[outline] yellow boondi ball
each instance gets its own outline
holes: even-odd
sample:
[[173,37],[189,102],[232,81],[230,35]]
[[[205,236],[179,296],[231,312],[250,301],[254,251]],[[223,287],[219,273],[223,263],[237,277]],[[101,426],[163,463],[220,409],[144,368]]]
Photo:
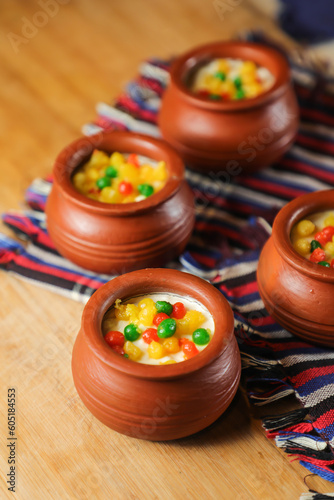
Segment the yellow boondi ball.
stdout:
[[145,164],[140,168],[140,174],[139,172],[140,177],[140,181],[143,182],[149,183],[153,181],[154,179],[154,172],[155,170],[151,165]]
[[302,255],[306,255],[306,254],[310,253],[311,249],[311,244],[307,239],[301,238],[300,238],[294,243],[294,247],[297,252]]
[[126,307],[126,312],[129,319],[130,323],[134,323],[138,322],[138,318],[139,310],[138,306],[134,304],[127,304]]
[[82,188],[84,185],[86,180],[86,176],[83,172],[79,172],[75,174],[72,179],[73,181],[74,186],[78,189]]
[[154,170],[153,175],[153,180],[156,181],[166,181],[168,176],[168,171],[167,173],[166,165],[164,161],[160,161],[157,166]]
[[218,71],[224,73],[228,73],[230,69],[230,66],[227,60],[225,59],[218,59],[217,63],[217,67]]
[[235,93],[235,86],[231,80],[225,80],[225,81],[221,83],[221,93],[230,97],[233,97]]
[[122,201],[123,205],[125,203],[131,203],[135,202],[137,195],[138,194],[134,193],[130,195],[123,199]]
[[121,197],[118,191],[117,191],[111,187],[106,187],[101,190],[100,197],[100,201],[104,202],[105,203],[118,203],[121,201]]
[[334,256],[334,242],[330,242],[326,243],[324,248],[325,252],[331,255],[332,256]]
[[89,164],[93,166],[107,166],[109,163],[109,157],[105,152],[95,149],[97,150],[94,150],[89,161]]
[[157,313],[155,303],[151,298],[146,298],[141,300],[138,304],[139,311],[138,318],[140,322],[141,323],[146,326],[151,326],[153,322],[153,319],[156,313]]
[[96,181],[100,176],[99,170],[97,168],[91,167],[87,169],[86,173],[86,177],[88,180],[92,180]]
[[165,356],[165,350],[163,346],[157,342],[156,341],[152,341],[149,345],[148,349],[148,353],[149,357],[155,359],[159,359]]
[[188,335],[192,335],[193,331],[200,327],[205,320],[204,314],[198,311],[192,310],[187,312],[185,316],[182,319],[176,320],[177,327],[176,334],[181,336]]
[[311,235],[314,231],[315,230],[315,226],[314,223],[309,220],[306,219],[301,221],[297,224],[297,235],[305,237]]
[[125,163],[119,167],[119,172],[120,176],[122,179],[135,185],[139,183],[140,177],[140,169],[135,166],[129,163]]
[[117,319],[122,320],[128,320],[129,318],[126,308],[126,305],[122,304],[120,299],[117,299],[115,303],[115,315]]
[[324,223],[324,227],[330,226],[334,226],[334,214],[331,214],[325,218]]
[[246,97],[252,98],[255,97],[261,93],[263,89],[262,85],[256,82],[252,82],[254,83],[247,84],[244,86],[244,90]]
[[241,75],[241,80],[243,85],[247,85],[258,84],[258,83],[256,80],[256,74],[248,73],[246,73]]
[[204,88],[206,88],[211,85],[211,84],[214,80],[214,76],[210,73],[204,75],[201,82],[201,86],[203,85]]
[[115,167],[118,167],[125,163],[125,159],[122,154],[118,152],[114,152],[110,157],[109,164]]
[[135,345],[130,341],[126,341],[123,348],[125,353],[129,355],[130,360],[135,361],[139,360],[141,357],[143,353],[140,348]]
[[216,94],[221,94],[222,92],[222,86],[224,82],[217,78],[213,78],[211,82],[208,85],[208,89],[211,93]]
[[176,337],[169,337],[171,338],[166,338],[163,342],[163,346],[165,350],[169,353],[176,353],[180,351],[180,348],[178,340]]
[[255,75],[256,71],[257,68],[255,63],[252,61],[244,61],[239,70],[241,75],[251,74]]

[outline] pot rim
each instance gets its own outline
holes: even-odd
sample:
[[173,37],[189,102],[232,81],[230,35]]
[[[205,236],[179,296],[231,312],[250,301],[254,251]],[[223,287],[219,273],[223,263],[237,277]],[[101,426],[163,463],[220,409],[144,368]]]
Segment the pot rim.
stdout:
[[[283,93],[290,84],[291,78],[289,65],[285,57],[277,50],[258,43],[241,41],[219,41],[199,46],[190,50],[179,57],[174,61],[170,70],[170,80],[183,95],[190,104],[213,111],[237,112],[246,110],[266,104],[271,101],[276,99]],[[233,57],[242,58],[243,53],[249,54],[249,59],[261,64],[269,69],[275,77],[275,81],[272,87],[255,98],[228,102],[222,101],[210,101],[191,92],[184,82],[186,75],[194,68],[202,62],[207,61],[216,57]]]
[[[183,161],[176,151],[171,148],[165,141],[149,137],[142,134],[120,131],[103,131],[91,136],[83,136],[66,146],[59,154],[56,159],[53,170],[54,184],[58,185],[64,196],[83,209],[108,216],[125,216],[140,213],[159,205],[174,195],[179,189],[184,178],[185,169]],[[100,149],[110,153],[117,151],[124,153],[136,153],[160,161],[165,161],[169,176],[165,185],[161,190],[142,201],[123,204],[110,204],[90,199],[76,190],[71,179],[72,173],[83,161],[88,160],[94,149]]]
[[[130,376],[145,379],[165,380],[189,375],[209,364],[222,354],[233,337],[234,333],[234,319],[232,311],[227,301],[221,293],[209,283],[193,275],[176,270],[160,268],[147,268],[121,275],[105,284],[94,293],[85,306],[82,317],[81,331],[90,350],[97,357],[106,365]],[[140,363],[124,358],[113,352],[104,340],[101,327],[104,314],[115,302],[119,298],[123,300],[136,296],[155,292],[165,292],[189,296],[197,300],[207,308],[212,315],[215,325],[215,331],[207,347],[193,358],[172,365],[151,365]]]
[[334,189],[317,191],[300,196],[291,201],[280,210],[274,221],[272,234],[274,243],[277,250],[281,257],[290,265],[303,274],[315,279],[332,283],[334,280],[334,274],[333,269],[324,267],[310,261],[299,254],[293,247],[290,238],[290,234],[293,226],[307,215],[332,209],[334,204]]

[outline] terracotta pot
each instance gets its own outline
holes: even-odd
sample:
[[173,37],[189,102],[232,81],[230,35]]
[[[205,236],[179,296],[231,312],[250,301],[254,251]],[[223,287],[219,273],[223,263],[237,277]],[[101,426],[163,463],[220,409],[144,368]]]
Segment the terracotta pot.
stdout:
[[[195,48],[179,57],[172,66],[170,74],[170,83],[163,96],[159,119],[159,124],[164,138],[175,148],[190,167],[205,172],[218,172],[224,169],[232,176],[248,173],[267,165],[276,160],[289,149],[294,140],[297,131],[299,114],[297,102],[290,80],[290,71],[286,59],[274,49],[258,44],[246,42],[231,41],[214,43]],[[189,88],[192,77],[199,67],[217,57],[227,57],[251,60],[269,69],[275,78],[275,83],[269,90],[255,98],[231,101],[213,101],[195,95]]]
[[280,210],[274,222],[272,235],[262,250],[259,261],[257,275],[259,291],[267,310],[282,327],[308,341],[328,346],[334,347],[334,310],[333,305],[334,283],[334,270],[311,262],[296,252],[292,246],[290,239],[290,232],[295,223],[309,215],[334,208],[334,190],[327,190],[304,195],[293,200]]
[[[141,135],[124,132],[104,132],[95,136],[82,138],[72,143],[62,151],[56,160],[53,171],[54,183],[46,208],[48,231],[57,249],[62,255],[80,266],[96,272],[107,273],[120,273],[149,266],[153,267],[162,265],[182,252],[190,236],[194,223],[194,207],[193,196],[184,178],[184,166],[179,156],[164,142]],[[156,160],[165,160],[169,177],[164,187],[157,193],[140,202],[124,204],[108,204],[93,200],[77,192],[72,183],[71,177],[75,168],[87,161],[95,147],[110,153],[114,151],[137,153]]]
[[[72,360],[72,369],[75,386],[82,401],[95,417],[105,424],[118,432],[139,438],[151,440],[169,440],[183,437],[194,433],[206,427],[216,420],[228,407],[236,393],[240,376],[240,357],[233,331],[234,322],[232,310],[221,293],[210,284],[199,278],[179,271],[167,269],[146,269],[119,276],[102,287],[90,298],[83,312],[82,324],[74,346]],[[212,314],[215,324],[215,331],[208,346],[193,358],[172,365],[150,365],[133,362],[114,353],[102,338],[101,324],[104,314],[114,303],[117,298],[125,299],[154,292],[169,292],[194,298],[201,302]]]

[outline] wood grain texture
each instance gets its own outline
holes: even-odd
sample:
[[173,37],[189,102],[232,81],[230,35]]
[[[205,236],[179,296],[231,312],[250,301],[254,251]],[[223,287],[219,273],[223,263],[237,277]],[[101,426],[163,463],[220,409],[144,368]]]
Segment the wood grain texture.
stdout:
[[[153,443],[127,438],[106,428],[89,414],[75,393],[70,368],[71,350],[79,325],[83,305],[65,299],[1,272],[0,306],[0,374],[1,378],[0,415],[1,448],[0,469],[1,498],[24,500],[184,499],[292,500],[308,489],[303,481],[308,472],[278,449],[273,442],[266,439],[259,420],[252,415],[241,391],[223,417],[208,429],[195,436],[175,442]],[[41,9],[38,0],[2,0],[0,14],[2,35],[0,44],[1,90],[0,142],[2,155],[0,170],[0,211],[19,207],[26,187],[35,177],[49,174],[56,155],[65,144],[78,137],[82,124],[94,117],[94,105],[99,100],[110,101],[134,73],[139,62],[152,55],[164,57],[184,51],[194,45],[221,38],[226,39],[242,29],[261,27],[288,44],[293,45],[274,24],[245,0],[220,19],[211,0],[132,0],[112,1],[62,0],[57,13],[15,52],[8,37],[10,33],[21,35],[24,19],[33,20]],[[6,476],[8,469],[5,441],[7,434],[7,388],[13,386],[17,389],[18,461],[17,490],[14,495],[7,491]],[[308,485],[323,492],[331,490],[331,485],[320,479],[311,477]]]

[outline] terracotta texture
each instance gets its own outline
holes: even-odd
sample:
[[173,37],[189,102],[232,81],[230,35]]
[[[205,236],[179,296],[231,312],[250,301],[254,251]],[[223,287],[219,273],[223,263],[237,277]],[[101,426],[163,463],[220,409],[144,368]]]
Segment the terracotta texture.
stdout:
[[[248,173],[267,165],[276,160],[289,149],[294,140],[298,128],[299,112],[297,102],[290,80],[290,72],[288,64],[284,57],[274,49],[255,43],[231,41],[214,43],[196,48],[179,57],[172,66],[170,76],[170,83],[163,97],[159,118],[159,124],[164,138],[180,153],[186,164],[195,169],[205,172],[218,172],[224,169],[232,176]],[[231,57],[251,60],[269,69],[275,78],[275,83],[269,90],[253,99],[230,101],[214,101],[196,96],[189,89],[189,82],[196,69],[210,60],[219,57]]]
[[286,205],[279,213],[274,222],[272,234],[262,251],[260,256],[257,275],[260,294],[268,311],[278,323],[289,331],[311,342],[334,347],[334,311],[333,304],[334,282],[334,270],[311,262],[299,254],[294,250],[290,241],[290,232],[295,223],[310,214],[334,208],[334,189],[325,191],[320,191],[299,197]]
[[[86,406],[100,421],[117,431],[134,437],[151,440],[169,440],[183,437],[194,433],[206,427],[216,420],[227,408],[235,395],[239,383],[241,367],[239,351],[233,331],[234,323],[232,310],[220,292],[207,282],[189,274],[167,269],[145,269],[120,276],[109,282],[98,290],[91,298],[84,309],[81,327],[74,346],[72,358],[72,369],[74,382],[79,395]],[[193,297],[202,303],[213,316],[215,324],[215,332],[208,346],[192,359],[171,365],[157,366],[133,362],[114,353],[102,338],[101,324],[104,314],[117,298],[123,299],[152,292],[169,292]]]
[[[149,266],[153,267],[162,265],[182,252],[190,236],[194,223],[194,207],[193,196],[184,178],[184,166],[179,156],[164,142],[141,135],[124,132],[104,132],[94,136],[82,138],[72,143],[62,151],[56,160],[53,172],[54,183],[46,208],[48,231],[56,247],[61,254],[78,265],[96,272],[109,273],[120,273]],[[95,148],[103,150],[109,153],[115,151],[141,154],[156,160],[165,160],[169,173],[169,177],[164,187],[157,193],[140,202],[124,204],[106,204],[90,199],[76,191],[70,178],[75,168],[87,160]]]

